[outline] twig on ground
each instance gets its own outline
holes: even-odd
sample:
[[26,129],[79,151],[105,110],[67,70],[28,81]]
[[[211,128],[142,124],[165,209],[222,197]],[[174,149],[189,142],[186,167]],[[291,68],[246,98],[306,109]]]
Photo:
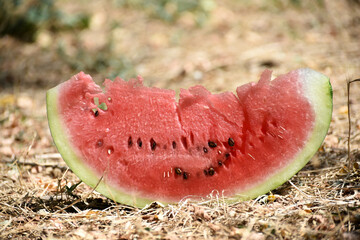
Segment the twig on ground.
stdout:
[[69,168],[66,166],[60,166],[56,164],[44,164],[33,162],[28,162],[16,160],[6,159],[2,159],[1,162],[7,164],[15,164],[28,166],[35,167],[39,167],[37,166],[44,167],[48,167],[57,168],[63,171],[65,171]]
[[348,143],[347,141],[348,146],[346,147],[348,147],[347,151],[348,155],[348,170],[349,168],[348,174],[349,174],[353,171],[354,161],[351,157],[350,155],[351,147],[350,141],[351,135],[351,122],[350,105],[350,89],[351,83],[353,83],[359,81],[360,81],[360,77],[359,79],[349,80],[347,82],[347,98],[348,116]]
[[289,183],[303,195],[308,198],[312,198],[314,197],[307,194],[301,190],[293,183],[289,180],[288,181]]

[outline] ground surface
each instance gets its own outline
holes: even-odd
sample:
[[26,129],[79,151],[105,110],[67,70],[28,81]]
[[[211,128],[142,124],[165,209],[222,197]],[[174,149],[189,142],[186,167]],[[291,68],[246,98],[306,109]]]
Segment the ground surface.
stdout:
[[[360,171],[357,164],[349,174],[347,155],[347,138],[348,130],[346,80],[360,78],[360,7],[358,1],[301,1],[281,0],[233,1],[219,1],[211,8],[213,1],[202,1],[205,5],[196,10],[181,13],[172,0],[162,9],[178,17],[173,19],[165,19],[149,5],[139,6],[123,1],[75,1],[58,1],[57,8],[68,14],[86,14],[90,21],[89,27],[84,29],[69,29],[53,32],[50,27],[42,26],[34,43],[24,43],[9,36],[0,39],[0,238],[5,239],[85,239],[195,239],[199,238],[214,239],[360,239]],[[270,68],[278,75],[300,67],[310,67],[330,76],[334,92],[334,113],[329,132],[321,149],[305,168],[284,185],[270,193],[254,200],[228,205],[221,198],[199,203],[184,201],[177,204],[164,207],[153,205],[145,209],[136,209],[115,203],[99,195],[82,183],[72,192],[66,188],[78,183],[79,179],[68,169],[53,145],[47,123],[45,104],[45,90],[67,79],[80,70],[88,71],[99,82],[105,77],[120,75],[127,78],[142,74],[146,85],[169,88],[177,90],[196,84],[202,84],[215,93],[226,90],[234,91],[235,87],[245,82],[257,80],[263,69]],[[352,84],[351,95],[351,137],[352,159],[360,163],[360,82]],[[115,6],[116,2],[129,3],[124,7]]]

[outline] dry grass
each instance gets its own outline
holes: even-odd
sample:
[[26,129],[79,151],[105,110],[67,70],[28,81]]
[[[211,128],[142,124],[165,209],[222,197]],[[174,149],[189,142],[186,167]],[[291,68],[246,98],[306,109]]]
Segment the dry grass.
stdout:
[[[196,27],[193,16],[185,14],[172,24],[150,17],[140,9],[122,9],[112,7],[111,1],[93,1],[87,4],[75,4],[70,1],[61,1],[61,8],[69,12],[85,11],[92,14],[92,22],[89,29],[78,32],[62,32],[54,34],[46,30],[41,31],[37,41],[32,44],[24,44],[8,37],[0,38],[0,168],[0,239],[176,239],[180,238],[195,239],[360,239],[360,171],[358,165],[351,171],[347,168],[347,107],[346,80],[360,77],[360,7],[351,1],[325,1],[323,6],[304,1],[305,6],[286,5],[289,1],[228,1],[218,2],[207,24],[201,28]],[[185,200],[177,204],[164,207],[155,204],[144,209],[138,209],[114,203],[81,184],[72,192],[67,189],[80,180],[70,171],[57,153],[48,130],[45,107],[45,90],[68,78],[79,70],[73,61],[84,61],[101,52],[106,60],[118,56],[124,60],[106,66],[98,71],[90,63],[83,65],[99,80],[111,73],[133,74],[138,73],[144,76],[147,85],[177,89],[199,83],[213,91],[234,90],[237,85],[250,80],[256,80],[263,69],[269,66],[277,75],[299,67],[310,67],[330,76],[334,90],[334,115],[329,132],[321,149],[305,168],[284,185],[270,193],[253,200],[230,205],[215,196],[209,200],[195,203]],[[354,83],[351,90],[352,113],[351,156],[356,162],[360,163],[360,83]],[[60,43],[65,46],[66,56],[59,54],[58,47]],[[87,54],[82,58],[76,54],[81,48]],[[116,44],[107,51],[110,37]],[[115,20],[119,27],[109,27]],[[120,71],[115,64],[124,64]]]

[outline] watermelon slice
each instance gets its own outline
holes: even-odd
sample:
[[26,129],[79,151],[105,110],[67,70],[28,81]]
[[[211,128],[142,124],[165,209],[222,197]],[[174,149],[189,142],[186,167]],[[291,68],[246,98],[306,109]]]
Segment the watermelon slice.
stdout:
[[75,174],[84,182],[109,198],[122,203],[141,207],[155,200],[164,203],[176,202],[188,196],[195,198],[216,194],[227,197],[231,201],[253,198],[275,188],[285,182],[303,167],[315,153],[321,144],[326,134],[330,123],[332,111],[332,90],[328,77],[309,69],[300,69],[278,77],[271,81],[271,71],[265,70],[258,83],[250,83],[237,88],[236,95],[230,92],[212,94],[202,86],[195,86],[187,90],[181,89],[179,101],[176,101],[175,92],[171,90],[145,87],[140,77],[127,81],[118,78],[113,81],[105,80],[103,90],[93,82],[92,78],[82,72],[47,92],[47,109],[49,124],[54,141],[63,158]]

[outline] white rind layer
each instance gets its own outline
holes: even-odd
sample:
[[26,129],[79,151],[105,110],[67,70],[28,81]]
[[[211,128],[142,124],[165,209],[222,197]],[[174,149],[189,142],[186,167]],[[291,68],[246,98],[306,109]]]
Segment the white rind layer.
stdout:
[[[298,69],[297,72],[299,77],[299,81],[302,85],[302,93],[309,101],[315,112],[315,118],[314,129],[310,134],[307,142],[302,150],[290,161],[288,165],[276,172],[269,178],[263,182],[245,191],[240,192],[235,196],[228,199],[231,202],[250,199],[266,193],[271,190],[279,186],[289,179],[306,165],[306,164],[317,151],[324,139],[328,130],[330,124],[332,113],[332,89],[328,77],[310,69]],[[89,168],[82,163],[81,159],[75,152],[70,143],[69,134],[67,134],[66,126],[64,126],[58,111],[58,96],[62,83],[56,87],[51,89],[47,93],[47,112],[50,129],[57,148],[64,160],[73,172],[84,182],[102,194],[115,201],[125,204],[139,207],[143,207],[152,202],[153,200],[141,198],[132,194],[126,193],[112,187],[105,182],[103,176],[98,176]]]

